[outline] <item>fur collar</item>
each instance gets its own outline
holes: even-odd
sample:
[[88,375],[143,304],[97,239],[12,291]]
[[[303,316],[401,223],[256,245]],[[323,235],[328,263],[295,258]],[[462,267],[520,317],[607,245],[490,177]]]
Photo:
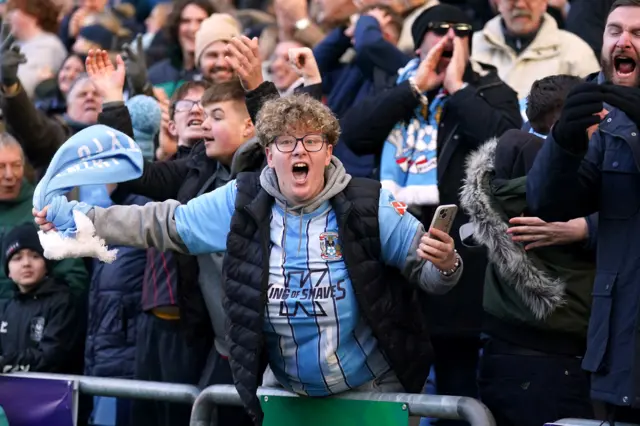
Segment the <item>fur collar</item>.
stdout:
[[562,280],[554,278],[537,267],[521,245],[513,241],[506,232],[509,226],[500,213],[496,209],[492,194],[491,181],[493,172],[497,139],[492,139],[468,156],[466,167],[466,174],[461,191],[461,205],[470,218],[474,228],[474,239],[487,248],[489,260],[495,267],[502,280],[512,286],[518,293],[527,306],[538,320],[545,319],[558,307],[564,304],[564,294],[565,284]]

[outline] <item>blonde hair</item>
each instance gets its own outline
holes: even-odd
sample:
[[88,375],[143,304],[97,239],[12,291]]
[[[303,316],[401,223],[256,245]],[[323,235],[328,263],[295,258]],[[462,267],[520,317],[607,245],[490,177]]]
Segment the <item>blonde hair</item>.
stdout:
[[283,135],[288,131],[300,129],[324,133],[327,144],[333,145],[337,143],[340,133],[339,122],[329,108],[307,94],[293,94],[287,96],[271,99],[265,102],[258,114],[256,126],[256,133],[262,145],[267,146],[277,137]]

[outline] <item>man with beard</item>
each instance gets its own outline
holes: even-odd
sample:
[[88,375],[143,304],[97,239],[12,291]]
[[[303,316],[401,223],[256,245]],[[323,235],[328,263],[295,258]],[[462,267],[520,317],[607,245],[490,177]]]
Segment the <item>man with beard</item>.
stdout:
[[219,13],[215,13],[203,21],[196,35],[195,42],[195,58],[197,66],[199,67],[204,78],[213,83],[220,83],[230,81],[234,76],[233,72],[224,59],[224,54],[227,43],[232,38],[240,35],[241,31],[240,24],[231,15]]
[[[640,422],[640,342],[638,335],[640,288],[637,259],[640,252],[640,242],[637,237],[640,221],[640,146],[638,140],[640,117],[640,71],[638,64],[640,45],[637,34],[640,29],[640,0],[616,0],[608,15],[604,33],[601,59],[603,72],[592,82],[583,83],[570,92],[559,119],[535,161],[527,182],[527,201],[533,213],[547,221],[560,221],[599,212],[597,270],[593,293],[593,302],[588,334],[588,344],[582,367],[591,373],[591,395],[594,400],[605,402],[609,421]],[[599,127],[589,140],[586,129],[597,123]]]

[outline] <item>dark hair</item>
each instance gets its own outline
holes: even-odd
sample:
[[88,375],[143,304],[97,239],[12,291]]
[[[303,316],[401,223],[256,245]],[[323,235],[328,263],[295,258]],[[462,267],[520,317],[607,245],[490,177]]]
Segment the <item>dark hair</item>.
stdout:
[[201,101],[204,107],[213,103],[231,101],[241,101],[244,106],[245,98],[245,91],[237,77],[227,82],[213,84],[204,93]]
[[384,4],[378,3],[380,4],[374,4],[368,5],[364,7],[359,11],[360,15],[364,15],[368,12],[375,9],[379,9],[386,13],[391,19],[391,24],[400,36],[402,30],[403,24],[403,20],[402,16],[395,12],[390,6]]
[[211,84],[207,81],[202,80],[198,81],[188,81],[184,83],[177,88],[172,95],[170,99],[169,110],[169,115],[171,120],[175,119],[174,118],[175,110],[175,103],[183,99],[187,96],[188,92],[193,89],[197,89],[201,88],[205,91],[211,87]]
[[7,10],[18,9],[28,15],[35,17],[38,25],[46,32],[57,34],[59,25],[58,20],[58,16],[60,12],[59,6],[51,0],[8,0],[7,5]]
[[616,0],[612,5],[610,9],[608,14],[610,14],[615,10],[620,7],[640,7],[640,0]]
[[569,91],[574,87],[582,82],[581,78],[569,75],[554,75],[534,81],[527,99],[526,114],[534,131],[541,134],[548,134],[552,126],[557,120]]
[[182,18],[181,18],[183,10],[188,6],[193,4],[206,12],[208,16],[219,11],[217,9],[210,0],[178,0],[174,5],[171,12],[167,18],[165,29],[166,34],[168,38],[168,56],[171,60],[172,64],[178,68],[181,67],[183,59],[182,56],[182,49],[179,42],[179,31]]

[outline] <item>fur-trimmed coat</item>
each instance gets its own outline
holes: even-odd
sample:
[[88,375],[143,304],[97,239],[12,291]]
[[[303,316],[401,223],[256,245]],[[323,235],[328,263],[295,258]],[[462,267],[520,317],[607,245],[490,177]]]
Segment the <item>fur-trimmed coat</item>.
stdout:
[[[509,219],[521,215],[528,216],[526,199],[526,173],[513,173],[516,178],[496,178],[496,169],[517,170],[513,165],[496,162],[496,157],[510,161],[532,164],[532,158],[526,159],[503,151],[515,149],[513,143],[492,139],[468,157],[466,176],[461,193],[461,205],[469,216],[474,227],[474,240],[487,248],[489,263],[485,280],[483,303],[485,314],[485,329],[489,334],[516,344],[544,352],[582,355],[585,349],[587,328],[589,319],[595,264],[593,253],[580,244],[558,247],[548,247],[525,251],[522,244],[513,241],[507,232]],[[532,144],[521,134],[515,132],[511,135],[519,139],[519,154],[536,156],[537,150],[526,150]]]

